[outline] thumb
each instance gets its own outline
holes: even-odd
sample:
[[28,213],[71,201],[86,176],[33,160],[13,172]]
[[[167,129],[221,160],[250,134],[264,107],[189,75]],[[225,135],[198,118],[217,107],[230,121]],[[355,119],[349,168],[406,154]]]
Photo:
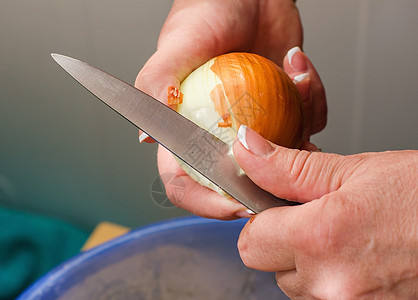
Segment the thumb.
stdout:
[[[177,75],[177,71],[173,63],[169,63],[170,59],[169,54],[161,50],[154,53],[138,74],[135,83],[135,87],[139,89],[165,104],[167,105],[167,91],[169,87],[179,88],[182,79]],[[150,143],[155,142],[154,140],[140,130],[139,133],[139,138],[140,142],[146,142]],[[176,105],[170,105],[171,108],[176,109]]]
[[252,181],[265,190],[277,196],[291,201],[306,202],[316,199],[339,189],[354,171],[358,161],[360,158],[356,156],[345,156],[316,152],[312,152],[294,149],[290,149],[278,146],[266,140],[256,132],[248,128],[244,124],[240,126],[238,134],[238,140],[233,147],[235,157],[238,163]]
[[[167,105],[169,93],[169,90],[173,87],[179,90],[181,82],[194,70],[214,56],[220,54],[210,47],[206,50],[201,50],[190,42],[178,43],[173,43],[172,40],[180,35],[188,35],[178,31],[170,32],[169,38],[166,33],[161,35],[160,37],[158,50],[152,55],[138,74],[135,83],[135,87],[139,89]],[[140,130],[140,141],[150,142],[154,141],[151,138],[141,137],[142,132]],[[172,109],[176,109],[176,105],[169,105]],[[186,52],[188,55],[184,56]]]

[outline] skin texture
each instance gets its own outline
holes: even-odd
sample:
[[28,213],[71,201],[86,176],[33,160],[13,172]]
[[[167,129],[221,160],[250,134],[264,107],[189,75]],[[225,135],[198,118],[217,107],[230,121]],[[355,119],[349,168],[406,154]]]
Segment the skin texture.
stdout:
[[[149,60],[137,76],[135,86],[165,103],[167,96],[167,87],[172,86],[179,87],[181,82],[196,68],[205,63],[210,59],[221,54],[233,51],[253,52],[268,58],[284,68],[291,78],[297,75],[308,72],[310,77],[301,82],[297,86],[305,101],[304,104],[306,120],[304,137],[308,142],[310,135],[323,129],[325,125],[327,110],[324,89],[317,73],[308,58],[302,52],[294,55],[294,68],[290,65],[285,56],[288,50],[295,46],[302,46],[302,27],[298,11],[293,1],[287,0],[262,1],[248,0],[183,0],[174,2],[172,9],[161,31],[156,52]],[[158,155],[158,167],[163,179],[168,197],[176,205],[201,216],[222,219],[232,219],[242,216],[247,216],[245,207],[233,200],[227,200],[216,193],[196,183],[181,169],[171,153],[159,146]],[[186,194],[180,200],[175,197],[175,186],[169,183],[180,179],[185,184]],[[304,148],[314,147],[305,141]]]
[[275,271],[278,284],[293,299],[418,299],[418,151],[404,151],[360,154],[347,156],[287,149],[267,142],[255,132],[248,128],[246,137],[249,151],[238,142],[234,144],[235,157],[244,171],[257,185],[279,197],[306,203],[301,206],[269,209],[253,217],[242,231],[238,244],[242,260],[249,267],[265,271]]

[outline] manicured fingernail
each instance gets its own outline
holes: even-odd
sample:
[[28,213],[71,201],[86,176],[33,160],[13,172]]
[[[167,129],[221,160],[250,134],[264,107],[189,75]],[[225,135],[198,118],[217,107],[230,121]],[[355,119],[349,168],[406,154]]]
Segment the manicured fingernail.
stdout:
[[246,136],[247,126],[245,125],[241,125],[239,128],[238,133],[237,135],[239,140],[244,147],[248,150],[249,150],[249,148],[246,140]]
[[146,139],[149,137],[144,131],[140,136],[139,134],[139,142],[141,143]]
[[305,73],[298,75],[294,77],[293,82],[295,85],[300,82],[306,79],[307,78],[309,78],[309,73]]
[[241,144],[248,150],[254,154],[258,156],[267,156],[272,153],[275,149],[269,142],[260,135],[246,126],[245,125],[241,125],[238,131],[238,138]]
[[307,65],[304,57],[300,48],[299,47],[295,47],[291,49],[287,52],[289,64],[294,71],[301,72],[305,72],[307,69]]
[[244,218],[250,218],[254,215],[256,214],[251,210],[249,209],[246,210],[239,211],[235,214],[237,217]]
[[298,52],[302,52],[301,51],[300,47],[297,46],[292,48],[288,51],[287,56],[288,54],[288,60],[290,65],[292,65],[292,59],[294,54]]

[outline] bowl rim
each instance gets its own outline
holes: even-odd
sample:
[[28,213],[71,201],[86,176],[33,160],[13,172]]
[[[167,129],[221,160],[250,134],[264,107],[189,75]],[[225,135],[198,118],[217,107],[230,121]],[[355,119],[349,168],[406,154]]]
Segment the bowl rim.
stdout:
[[126,233],[93,248],[79,253],[65,261],[59,264],[45,274],[29,286],[16,300],[22,300],[35,299],[43,294],[43,288],[52,286],[63,276],[78,266],[96,256],[111,250],[127,243],[130,241],[156,233],[159,233],[163,231],[179,229],[179,228],[200,225],[227,223],[231,224],[235,223],[245,223],[247,219],[241,219],[226,221],[205,218],[197,216],[187,216],[183,217],[179,217],[152,223],[130,230]]

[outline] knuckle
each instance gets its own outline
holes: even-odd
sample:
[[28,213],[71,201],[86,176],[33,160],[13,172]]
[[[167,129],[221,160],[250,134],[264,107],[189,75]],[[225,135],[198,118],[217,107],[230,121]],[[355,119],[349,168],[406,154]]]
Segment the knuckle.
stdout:
[[311,153],[307,151],[296,151],[292,153],[293,155],[289,157],[289,167],[288,174],[290,174],[290,183],[299,185],[307,180],[307,172],[309,169]]
[[248,239],[244,233],[241,233],[241,234],[238,240],[237,246],[241,259],[246,266],[247,266],[247,263],[249,255],[249,246]]
[[296,299],[305,297],[306,298],[309,293],[309,289],[306,282],[299,280],[296,276],[296,270],[289,271],[281,272],[276,272],[276,281],[279,288],[284,292],[292,299]]
[[168,173],[164,173],[166,174],[160,174],[163,184],[164,182],[164,186],[165,192],[167,197],[174,206],[180,207],[182,202],[186,196],[186,187],[184,182],[181,177],[174,174]]
[[255,264],[253,258],[253,253],[251,245],[251,238],[249,235],[247,230],[243,230],[243,231],[240,235],[237,245],[240,257],[245,266],[249,267],[250,268],[254,268]]
[[[326,280],[320,280],[312,287],[311,292],[313,295],[319,299],[346,299],[348,300],[362,298],[367,294],[363,292],[364,284],[366,279],[358,280],[358,274],[354,275],[350,275],[343,273],[337,273],[333,272],[328,274]],[[375,290],[374,286],[372,289]]]

